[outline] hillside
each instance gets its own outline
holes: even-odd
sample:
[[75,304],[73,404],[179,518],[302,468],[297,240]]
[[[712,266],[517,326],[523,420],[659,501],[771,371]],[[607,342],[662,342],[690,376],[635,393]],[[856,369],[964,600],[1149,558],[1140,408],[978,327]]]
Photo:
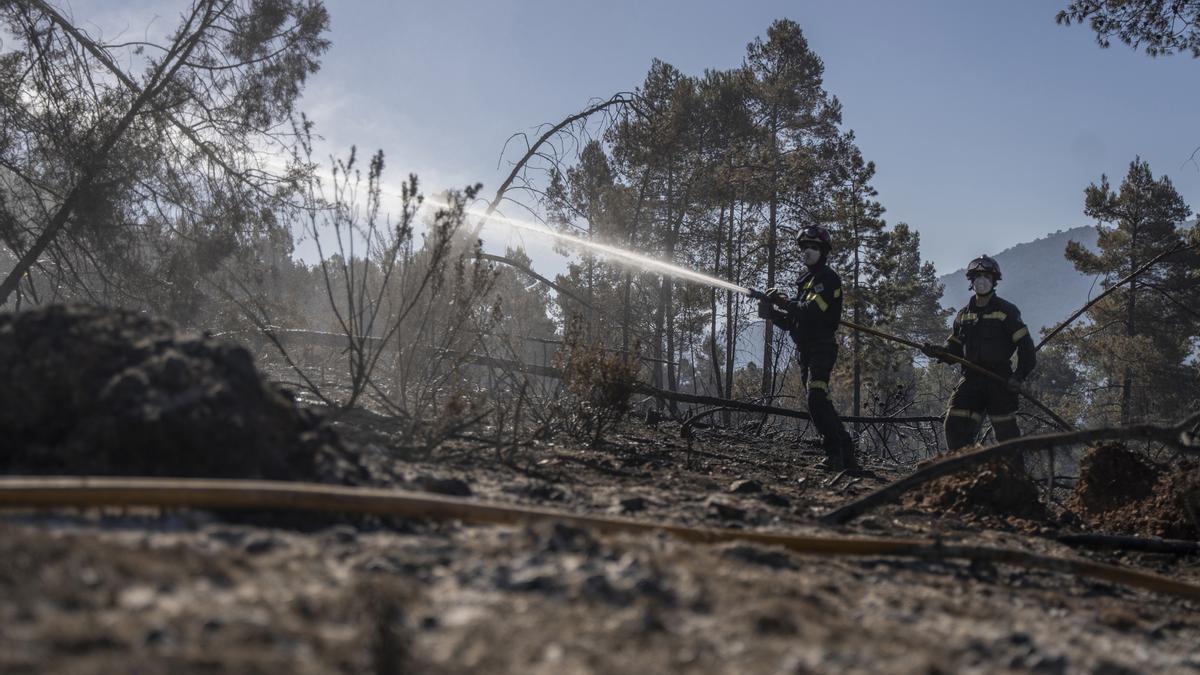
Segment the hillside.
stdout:
[[[1000,263],[1004,278],[998,288],[999,295],[1020,307],[1025,321],[1035,335],[1043,328],[1052,327],[1075,311],[1100,289],[1099,279],[1078,273],[1063,254],[1068,241],[1075,240],[1095,249],[1098,234],[1093,226],[1085,226],[1057,232],[1033,241],[1017,245],[993,255]],[[965,267],[938,278],[945,287],[942,304],[954,308],[962,307],[970,294],[964,275]]]

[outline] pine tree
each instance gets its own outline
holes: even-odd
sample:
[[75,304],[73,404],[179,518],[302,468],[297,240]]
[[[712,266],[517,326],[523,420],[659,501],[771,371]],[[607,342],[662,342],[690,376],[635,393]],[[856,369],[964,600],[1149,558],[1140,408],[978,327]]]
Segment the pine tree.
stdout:
[[[1122,425],[1156,416],[1170,417],[1197,394],[1197,368],[1189,359],[1199,324],[1193,304],[1183,300],[1195,297],[1199,280],[1194,273],[1200,261],[1194,251],[1182,251],[1168,257],[1091,308],[1088,313],[1090,325],[1072,328],[1069,336],[1078,343],[1084,363],[1095,368],[1112,383],[1107,390],[1119,390],[1116,405]],[[1097,219],[1099,253],[1093,253],[1077,242],[1069,242],[1065,255],[1082,273],[1105,275],[1107,285],[1127,275],[1157,255],[1185,244],[1179,225],[1191,212],[1166,176],[1155,179],[1147,163],[1135,157],[1117,192],[1111,189],[1106,175],[1085,190],[1085,214]],[[1114,405],[1112,396],[1100,395],[1097,402],[1109,407]]]
[[[869,317],[876,314],[872,309],[875,292],[865,280],[870,275],[878,282],[879,276],[870,274],[869,265],[870,260],[881,260],[879,253],[886,222],[881,218],[885,210],[875,198],[878,194],[870,182],[875,172],[874,163],[865,161],[855,144],[852,132],[839,139],[835,166],[832,177],[832,208],[829,219],[838,224],[834,262],[843,280],[846,306],[853,322],[860,325],[876,323]],[[852,415],[861,416],[863,368],[865,359],[863,337],[859,331],[852,331],[850,336]]]
[[[870,319],[873,325],[889,333],[919,342],[940,342],[945,336],[947,319],[952,311],[941,306],[942,287],[932,263],[921,259],[920,234],[904,223],[898,223],[890,230],[880,234],[879,243],[867,261],[871,310]],[[907,404],[912,402],[916,393],[917,374],[914,370],[913,354],[907,347],[871,338],[864,350],[864,375],[873,400],[890,396],[896,404]]]
[[[823,90],[823,62],[809,47],[798,24],[789,20],[777,20],[768,28],[766,40],[757,39],[748,46],[745,67],[750,75],[750,100],[756,126],[760,128],[760,144],[758,152],[759,178],[768,210],[765,242],[766,259],[764,285],[770,288],[778,284],[781,208],[787,200],[797,204],[805,202],[802,196],[812,188],[815,160],[821,153],[822,146],[836,138],[837,126],[840,122],[840,104]],[[762,393],[769,396],[773,389],[774,357],[774,332],[769,322],[764,330]]]
[[[5,141],[0,143],[0,163],[6,168],[0,201],[0,220],[15,226],[0,226],[0,238],[17,261],[0,284],[0,305],[8,301],[23,279],[36,274],[54,275],[54,286],[71,285],[82,295],[93,294],[93,276],[116,288],[116,300],[129,301],[130,279],[144,286],[157,277],[155,265],[179,252],[167,246],[176,238],[199,244],[181,257],[205,263],[209,270],[253,234],[274,226],[270,201],[285,189],[281,176],[262,171],[261,151],[281,149],[279,127],[290,119],[307,76],[317,70],[319,57],[327,47],[328,15],[319,0],[193,0],[186,4],[177,28],[160,43],[99,44],[45,0],[0,3],[6,53],[0,64],[0,87],[5,109]],[[194,287],[194,278],[176,280],[179,287]]]

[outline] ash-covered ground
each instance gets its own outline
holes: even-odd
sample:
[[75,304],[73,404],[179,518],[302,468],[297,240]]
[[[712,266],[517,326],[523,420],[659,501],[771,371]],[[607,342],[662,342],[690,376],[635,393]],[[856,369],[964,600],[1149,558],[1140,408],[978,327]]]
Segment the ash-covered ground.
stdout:
[[[1200,605],[1187,601],[1078,577],[1001,565],[899,558],[810,556],[746,543],[690,544],[663,534],[607,535],[544,520],[511,527],[345,516],[275,519],[268,516],[146,509],[8,512],[0,523],[0,672],[495,673],[713,672],[718,673],[933,672],[1200,672]],[[0,317],[0,367],[21,381],[0,418],[4,472],[265,477],[428,490],[480,500],[687,525],[827,535],[933,539],[1095,559],[1200,583],[1197,556],[1095,553],[1067,548],[1054,540],[1062,532],[1097,531],[1196,539],[1196,467],[1181,463],[1160,466],[1117,446],[1097,448],[1083,459],[1079,484],[1070,498],[1043,505],[1037,486],[1010,465],[999,464],[937,481],[840,529],[820,528],[814,516],[901,476],[895,468],[871,467],[861,476],[818,469],[819,456],[786,438],[702,428],[685,441],[674,423],[628,425],[597,449],[551,441],[528,447],[506,461],[466,444],[449,446],[421,462],[405,458],[385,418],[359,411],[330,423],[260,380],[243,351],[205,338],[179,338],[161,323],[77,308],[21,318]]]

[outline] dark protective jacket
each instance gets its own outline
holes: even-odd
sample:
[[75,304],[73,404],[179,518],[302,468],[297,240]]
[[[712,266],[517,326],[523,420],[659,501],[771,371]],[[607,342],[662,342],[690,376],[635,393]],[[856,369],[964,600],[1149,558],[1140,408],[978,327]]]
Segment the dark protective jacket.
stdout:
[[842,315],[843,300],[842,284],[839,276],[825,264],[822,263],[814,268],[806,270],[798,280],[798,292],[796,297],[788,301],[785,314],[776,312],[772,319],[773,323],[788,332],[794,342],[802,347],[823,343],[832,343]]
[[[1014,376],[1023,381],[1036,366],[1036,350],[1028,329],[1022,321],[1019,310],[1016,306],[992,293],[984,306],[977,307],[974,296],[956,316],[951,334],[943,347],[949,353],[972,362],[1004,377]],[[1015,373],[1010,362],[1015,350],[1019,356]],[[964,367],[963,376],[975,376],[970,370]]]

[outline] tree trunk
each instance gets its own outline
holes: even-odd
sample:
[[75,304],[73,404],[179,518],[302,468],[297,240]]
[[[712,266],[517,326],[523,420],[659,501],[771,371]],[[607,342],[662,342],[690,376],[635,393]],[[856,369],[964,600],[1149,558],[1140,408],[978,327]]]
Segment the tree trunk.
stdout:
[[[622,332],[622,349],[626,352],[630,351],[631,315],[631,300],[632,270],[625,269],[624,278],[623,301]],[[647,171],[643,178],[639,191],[637,204],[630,227],[628,240],[629,250],[636,250],[638,228],[645,196],[649,183],[649,172]]]
[[[772,150],[771,185],[769,207],[769,219],[767,245],[767,269],[766,288],[775,288],[776,263],[778,198],[778,126],[776,113],[772,111],[770,127]],[[764,397],[770,397],[774,391],[773,324],[768,320],[764,320],[763,366],[762,371],[761,392]]]
[[[1121,425],[1129,425],[1132,417],[1132,383],[1133,375],[1131,366],[1126,365],[1123,374],[1121,408]],[[1126,318],[1125,333],[1127,340],[1131,343],[1136,334],[1136,292],[1137,280],[1133,278],[1130,282],[1126,307]],[[1129,262],[1131,266],[1131,272],[1137,269],[1137,246],[1138,224],[1134,222],[1131,233]],[[1126,348],[1133,347],[1130,343]]]
[[[655,360],[652,375],[652,382],[656,388],[663,388],[664,375],[663,366],[663,343],[666,307],[666,279],[664,278],[660,284],[660,290],[654,320],[653,343],[651,347],[651,353]],[[658,407],[662,408],[662,401],[658,401]]]
[[[678,390],[678,374],[676,365],[675,340],[674,279],[668,275],[663,276],[661,301],[666,319],[666,353],[670,355],[667,365],[667,379],[668,389],[673,392]],[[673,262],[678,234],[682,223],[684,211],[681,206],[676,222],[670,225],[665,256],[665,260]],[[669,404],[669,408],[674,415],[678,413],[676,401],[672,400]]]
[[[853,238],[852,242],[854,247],[853,280],[852,288],[854,296],[853,309],[854,323],[862,325],[861,312],[862,308],[860,279],[861,275],[860,252],[859,240],[860,234],[859,219],[856,213],[853,228]],[[861,416],[861,376],[862,366],[861,333],[853,330],[852,335],[853,369],[853,416]]]
[[[726,291],[726,317],[725,390],[729,398],[733,398],[733,378],[735,365],[736,337],[738,330],[738,314],[735,310],[735,298],[732,291]],[[729,208],[729,225],[727,245],[727,279],[734,283],[739,283],[741,271],[741,259],[740,248],[737,258],[737,269],[734,265],[734,247],[735,207],[736,203],[735,199],[731,198]],[[724,424],[728,427],[731,423],[731,412],[727,409],[723,414]],[[742,240],[739,235],[738,241]]]
[[[713,375],[716,392],[719,397],[726,397],[722,385],[722,377],[721,366],[718,360],[717,343],[717,302],[718,290],[714,287],[710,292],[710,358],[713,371]],[[721,204],[715,240],[713,275],[719,277],[721,273],[721,257],[723,241],[723,233],[725,214],[725,205]]]
[[[664,275],[661,279],[658,302],[654,321],[653,354],[656,359],[653,374],[654,387],[664,388],[664,372],[663,368],[664,352],[664,336],[669,288],[669,277]],[[668,170],[665,192],[667,208],[665,226],[669,233],[673,224],[673,201],[671,197],[671,191],[673,187],[673,171]],[[663,406],[664,402],[660,399],[657,404],[660,410]],[[669,260],[669,253],[664,252],[665,258]]]

